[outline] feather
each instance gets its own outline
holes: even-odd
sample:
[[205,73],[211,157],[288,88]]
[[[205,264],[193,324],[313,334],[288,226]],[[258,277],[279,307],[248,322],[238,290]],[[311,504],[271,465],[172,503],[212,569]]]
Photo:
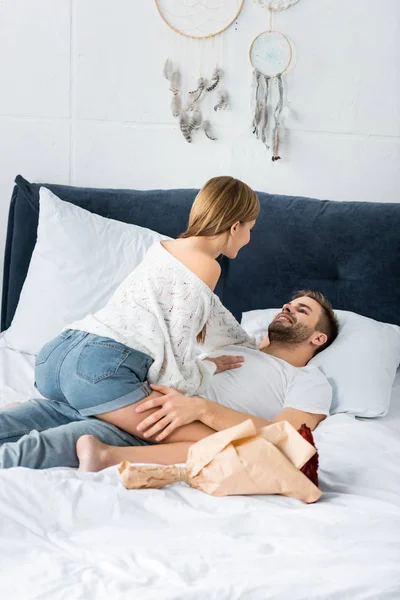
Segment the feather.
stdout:
[[207,120],[203,122],[203,127],[205,134],[207,138],[213,141],[215,141],[218,139],[214,136],[211,124],[208,120]]
[[175,94],[177,95],[173,95],[171,102],[171,109],[173,117],[177,118],[179,115],[181,110],[182,102],[181,104],[181,99],[179,94]]
[[190,90],[189,93],[191,95],[195,95],[203,91],[206,85],[206,82],[204,78],[200,77],[197,82],[197,88],[194,90]]
[[189,123],[189,128],[190,134],[193,130],[200,129],[203,121],[202,116],[200,110],[196,108],[192,113]]
[[258,139],[258,128],[261,121],[262,115],[262,111],[261,107],[258,102],[260,83],[261,73],[254,69],[253,76],[254,95],[255,101],[254,99],[255,105],[253,121],[253,132]]
[[268,150],[270,147],[267,142],[268,126],[269,121],[268,102],[269,90],[270,82],[270,78],[264,75],[263,78],[264,87],[263,98],[259,105],[262,110],[262,126],[261,133],[259,137]]
[[200,99],[204,91],[206,83],[204,79],[202,78],[201,77],[198,81],[198,89],[188,93],[192,95],[190,96],[188,100],[188,110],[191,111],[195,110],[196,106],[196,104]]
[[163,71],[163,75],[165,79],[170,80],[173,72],[173,66],[171,60],[168,58],[167,58],[164,65]]
[[218,102],[214,107],[214,111],[224,110],[228,107],[229,103],[229,98],[228,94],[225,90],[221,90],[218,95]]
[[206,86],[206,91],[209,92],[213,91],[218,85],[220,81],[221,73],[220,69],[216,68],[215,67],[211,80],[212,84],[207,87]]
[[185,139],[188,143],[192,142],[191,132],[189,128],[189,121],[188,116],[186,112],[182,111],[180,117],[180,128],[183,135]]
[[176,96],[179,92],[180,84],[181,80],[180,73],[177,69],[172,74],[170,80],[170,91]]
[[274,113],[274,118],[275,122],[273,132],[273,136],[272,161],[274,162],[280,159],[279,153],[280,139],[280,130],[281,126],[280,122],[280,118],[283,106],[284,96],[283,84],[281,75],[276,76],[279,97]]
[[267,142],[267,137],[269,120],[268,101],[270,78],[255,70],[253,74],[254,94],[254,106],[253,129],[253,133],[269,150],[269,146]]

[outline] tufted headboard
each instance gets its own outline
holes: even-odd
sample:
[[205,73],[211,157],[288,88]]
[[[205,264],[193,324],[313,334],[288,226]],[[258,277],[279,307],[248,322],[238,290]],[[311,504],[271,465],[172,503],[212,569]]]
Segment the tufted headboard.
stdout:
[[[277,307],[290,298],[292,293],[301,288],[309,288],[321,291],[329,298],[335,308],[353,311],[380,320],[400,325],[400,203],[337,202],[259,193],[261,204],[261,214],[253,231],[251,243],[241,251],[235,260],[221,259],[222,275],[216,291],[226,306],[240,319],[241,312],[259,308]],[[82,188],[49,184],[43,184],[64,200],[103,216],[147,227],[173,237],[185,229],[190,208],[197,191],[190,189],[140,191]],[[39,208],[39,184],[32,184],[17,175],[10,206],[4,264],[1,330],[8,328],[14,314],[36,240]]]

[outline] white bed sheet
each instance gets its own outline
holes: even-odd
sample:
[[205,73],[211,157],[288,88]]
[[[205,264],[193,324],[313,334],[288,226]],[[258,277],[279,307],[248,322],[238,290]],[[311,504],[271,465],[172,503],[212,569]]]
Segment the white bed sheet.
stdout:
[[[275,496],[214,498],[180,484],[161,490],[126,491],[121,484],[115,467],[98,474],[83,474],[71,469],[53,469],[38,472],[20,468],[0,471],[0,597],[7,599],[92,600],[132,598],[166,600],[311,599],[373,599],[398,600],[400,596],[400,376],[398,372],[389,415],[379,420],[357,420],[345,415],[332,416],[319,426],[315,435],[320,454],[320,485],[324,495],[317,504],[308,506],[291,499]],[[4,348],[0,337],[0,405],[38,395],[33,388],[33,358]]]

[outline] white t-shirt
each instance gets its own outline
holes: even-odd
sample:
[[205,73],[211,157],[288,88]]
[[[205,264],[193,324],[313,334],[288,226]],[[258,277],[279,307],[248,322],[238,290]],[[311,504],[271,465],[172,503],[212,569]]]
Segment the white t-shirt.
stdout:
[[332,398],[332,388],[324,374],[316,366],[295,367],[283,360],[264,353],[258,350],[245,347],[229,346],[218,352],[214,352],[212,356],[225,355],[234,355],[243,356],[245,361],[242,367],[223,372],[213,376],[211,386],[203,396],[223,406],[269,420],[273,418],[284,408],[294,408],[308,413],[329,415]]

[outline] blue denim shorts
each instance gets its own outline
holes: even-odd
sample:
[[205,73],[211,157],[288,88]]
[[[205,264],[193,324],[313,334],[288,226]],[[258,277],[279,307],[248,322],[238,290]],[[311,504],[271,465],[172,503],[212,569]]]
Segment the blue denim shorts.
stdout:
[[77,410],[82,416],[94,416],[119,409],[140,401],[152,392],[146,378],[153,360],[150,356],[111,339],[87,333],[83,331],[69,329],[63,332],[44,346],[36,357],[35,376],[35,386],[42,395],[48,399],[67,403]]

